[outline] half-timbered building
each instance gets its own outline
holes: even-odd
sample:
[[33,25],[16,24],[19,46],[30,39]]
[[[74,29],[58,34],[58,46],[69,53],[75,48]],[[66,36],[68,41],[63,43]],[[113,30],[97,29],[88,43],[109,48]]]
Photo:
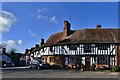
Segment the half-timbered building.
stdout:
[[63,32],[59,32],[54,34],[50,36],[46,42],[47,43],[44,43],[44,39],[41,40],[41,46],[38,47],[34,49],[31,53],[31,57],[33,57],[37,59],[41,59],[45,62],[47,62],[51,64],[52,65],[57,64],[55,65],[59,65],[64,68],[67,66],[68,67],[76,68],[80,67],[80,64],[83,64],[87,70],[88,69],[90,68],[90,65],[95,64],[96,66],[96,68],[102,67],[106,67],[109,68],[114,65],[120,65],[119,57],[120,53],[120,44],[119,46],[120,41],[119,37],[120,37],[119,33],[120,29],[118,28],[102,28],[101,25],[97,25],[96,28],[91,29],[87,29],[73,30],[70,29],[71,25],[68,21],[64,21],[64,27]]

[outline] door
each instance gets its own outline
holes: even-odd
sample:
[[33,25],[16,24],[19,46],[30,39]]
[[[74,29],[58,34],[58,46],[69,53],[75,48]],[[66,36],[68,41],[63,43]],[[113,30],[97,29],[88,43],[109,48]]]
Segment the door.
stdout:
[[85,68],[86,70],[90,70],[90,58],[85,58]]

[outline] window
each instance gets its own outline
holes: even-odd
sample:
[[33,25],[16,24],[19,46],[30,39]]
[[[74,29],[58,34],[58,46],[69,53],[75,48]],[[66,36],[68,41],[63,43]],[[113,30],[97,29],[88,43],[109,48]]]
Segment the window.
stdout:
[[44,52],[44,48],[42,48],[42,52]]
[[69,50],[77,50],[77,45],[68,45]]
[[55,62],[55,58],[51,58],[51,62]]
[[51,53],[53,51],[53,47],[51,45],[50,49]]
[[106,50],[111,46],[108,44],[97,44],[94,46],[98,47],[98,50]]
[[97,64],[107,64],[108,60],[108,56],[107,56],[101,55],[103,56],[98,56],[97,59]]
[[55,57],[50,57],[50,62],[55,62]]
[[90,53],[91,51],[91,44],[84,44],[84,53]]

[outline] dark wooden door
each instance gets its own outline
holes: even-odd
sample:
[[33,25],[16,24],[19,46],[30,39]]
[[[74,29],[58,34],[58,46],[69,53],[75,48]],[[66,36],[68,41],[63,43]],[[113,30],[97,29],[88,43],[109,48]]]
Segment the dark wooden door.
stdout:
[[90,70],[90,58],[86,58],[85,61],[85,68],[86,70]]

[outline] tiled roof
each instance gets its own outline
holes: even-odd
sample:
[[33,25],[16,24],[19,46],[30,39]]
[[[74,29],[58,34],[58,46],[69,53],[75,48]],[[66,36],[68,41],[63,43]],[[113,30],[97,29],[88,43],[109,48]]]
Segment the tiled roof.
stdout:
[[120,32],[120,29],[84,29],[82,30],[77,30],[69,37],[68,35],[69,38],[63,40],[57,43],[60,45],[61,44],[68,44],[83,43],[120,43],[120,34],[119,36]]
[[111,28],[103,29],[105,28],[98,29],[94,28],[96,29],[87,29],[77,30],[71,31],[70,35],[66,37],[64,36],[64,32],[61,32],[51,35],[46,42],[46,43],[39,47],[33,50],[32,52],[39,50],[44,47],[58,45],[70,44],[83,43],[120,43],[120,34],[119,36],[120,32],[120,29],[115,29]]

